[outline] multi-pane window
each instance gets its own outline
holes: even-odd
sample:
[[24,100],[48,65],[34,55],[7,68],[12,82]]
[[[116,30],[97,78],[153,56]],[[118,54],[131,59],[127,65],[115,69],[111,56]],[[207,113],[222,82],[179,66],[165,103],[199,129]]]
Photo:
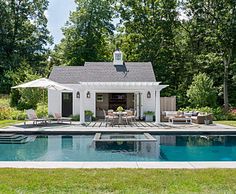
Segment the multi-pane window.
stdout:
[[103,95],[99,95],[98,93],[97,98],[97,102],[103,102]]
[[120,61],[121,59],[121,53],[116,53],[115,56],[115,60]]

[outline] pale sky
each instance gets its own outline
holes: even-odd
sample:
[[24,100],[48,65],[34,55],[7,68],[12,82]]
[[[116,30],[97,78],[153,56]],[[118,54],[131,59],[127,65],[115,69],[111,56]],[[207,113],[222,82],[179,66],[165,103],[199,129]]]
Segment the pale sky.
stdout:
[[54,39],[54,44],[58,44],[63,36],[61,29],[65,24],[69,17],[70,11],[71,11],[75,10],[76,6],[75,5],[74,0],[49,0],[49,7],[47,12],[46,13],[48,20],[48,27]]

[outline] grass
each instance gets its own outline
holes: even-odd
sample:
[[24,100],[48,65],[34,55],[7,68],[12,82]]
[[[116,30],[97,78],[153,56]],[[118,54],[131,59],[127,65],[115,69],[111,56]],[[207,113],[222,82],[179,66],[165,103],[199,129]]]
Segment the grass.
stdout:
[[22,122],[23,121],[15,120],[0,120],[0,128],[7,127],[8,126]]
[[78,170],[64,169],[51,170],[23,169],[0,169],[0,193],[130,193],[136,193],[140,194],[145,193],[223,193],[236,193],[236,170],[224,169],[190,170],[156,170],[134,169],[105,169],[101,170],[93,169]]
[[220,124],[228,125],[231,126],[236,127],[236,121],[215,121],[215,123]]

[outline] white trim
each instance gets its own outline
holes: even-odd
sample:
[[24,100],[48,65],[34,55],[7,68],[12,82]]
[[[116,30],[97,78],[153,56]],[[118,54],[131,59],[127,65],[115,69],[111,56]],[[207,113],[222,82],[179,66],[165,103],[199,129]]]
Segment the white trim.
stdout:
[[85,91],[82,91],[81,89],[80,102],[80,124],[83,124],[85,121],[84,106],[84,100],[86,96],[84,95],[86,95]]
[[[85,86],[159,86],[161,82],[79,82],[80,85]],[[164,86],[166,85],[161,85]]]

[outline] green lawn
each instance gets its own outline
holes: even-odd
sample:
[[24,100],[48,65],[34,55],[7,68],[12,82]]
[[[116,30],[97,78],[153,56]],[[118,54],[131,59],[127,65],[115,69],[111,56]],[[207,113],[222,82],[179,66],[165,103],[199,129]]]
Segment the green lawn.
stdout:
[[0,128],[7,127],[8,126],[22,122],[24,121],[10,120],[0,120]]
[[215,123],[220,124],[222,124],[236,127],[236,121],[215,121]]
[[137,194],[146,193],[215,193],[236,193],[236,170],[228,169],[186,170],[155,170],[133,169],[106,169],[98,170],[94,169],[74,170],[67,169],[49,170],[21,169],[0,169],[0,193],[130,193],[139,193]]

